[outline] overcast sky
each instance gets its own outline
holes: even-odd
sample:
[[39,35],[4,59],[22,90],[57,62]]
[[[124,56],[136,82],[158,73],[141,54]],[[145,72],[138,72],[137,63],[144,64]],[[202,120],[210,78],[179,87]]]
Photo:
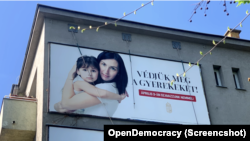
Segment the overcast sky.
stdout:
[[[125,1],[121,2],[119,1],[96,1],[92,2],[88,1],[66,2],[68,1],[60,2],[45,1],[19,2],[10,2],[0,1],[0,19],[1,17],[0,25],[1,29],[0,34],[0,80],[1,78],[0,85],[1,90],[0,93],[0,103],[3,97],[10,94],[12,84],[18,84],[19,77],[23,63],[26,49],[31,30],[32,23],[34,19],[35,10],[38,3],[46,5],[60,8],[89,13],[118,18],[122,17],[124,12],[129,13],[140,7],[142,3],[146,3],[149,1],[135,1],[137,2]],[[132,14],[124,19],[145,23],[186,30],[219,35],[224,35],[228,26],[233,29],[246,15],[246,10],[250,10],[250,4],[236,7],[237,4],[230,4],[227,0],[227,9],[229,16],[224,11],[225,8],[222,1],[211,1],[208,5],[208,10],[206,11],[207,17],[204,16],[204,6],[203,10],[198,9],[192,19],[191,24],[189,21],[195,6],[198,1],[159,1],[155,0],[154,5],[148,5],[136,12],[136,15]],[[244,21],[242,28],[236,28],[243,31],[240,34],[240,38],[250,40],[250,17]]]

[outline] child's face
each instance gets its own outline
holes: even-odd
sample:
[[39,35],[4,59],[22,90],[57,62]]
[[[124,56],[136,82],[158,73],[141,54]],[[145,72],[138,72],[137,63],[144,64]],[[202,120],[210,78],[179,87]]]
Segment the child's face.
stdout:
[[99,71],[94,67],[90,66],[87,68],[79,68],[81,69],[77,70],[77,74],[81,76],[81,77],[84,81],[92,83],[93,82],[97,80]]

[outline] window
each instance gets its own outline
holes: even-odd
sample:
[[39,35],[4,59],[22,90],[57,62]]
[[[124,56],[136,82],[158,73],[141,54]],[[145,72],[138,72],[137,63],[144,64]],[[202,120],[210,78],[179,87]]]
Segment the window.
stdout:
[[218,86],[222,86],[221,78],[221,74],[220,76],[221,72],[221,69],[220,68],[222,67],[218,66],[213,66],[214,70],[214,74],[217,87]]
[[232,69],[234,82],[237,89],[241,89],[239,75],[239,69],[234,68]]

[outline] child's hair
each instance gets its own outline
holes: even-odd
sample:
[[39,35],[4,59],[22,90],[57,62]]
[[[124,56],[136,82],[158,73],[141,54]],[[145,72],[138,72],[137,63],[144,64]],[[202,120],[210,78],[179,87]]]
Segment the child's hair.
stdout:
[[[78,73],[77,75],[77,70],[79,70],[81,68],[89,68],[87,67],[91,66],[95,68],[99,71],[100,71],[99,63],[98,63],[96,58],[92,56],[82,56],[78,58],[77,61],[76,70],[73,74],[73,78],[77,77]],[[99,75],[98,73],[98,78],[100,78]],[[95,80],[98,81],[98,80],[99,79]]]

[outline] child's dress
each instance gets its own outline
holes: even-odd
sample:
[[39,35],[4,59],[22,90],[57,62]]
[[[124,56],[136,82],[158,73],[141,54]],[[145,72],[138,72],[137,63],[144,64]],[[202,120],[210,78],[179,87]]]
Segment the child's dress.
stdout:
[[[85,109],[78,109],[73,112],[73,113],[82,114],[84,113]],[[84,81],[78,74],[77,77],[75,77],[74,81],[73,79],[73,84],[77,81]],[[80,92],[85,92],[83,91],[76,91],[74,88],[74,93],[77,94],[82,93]]]

